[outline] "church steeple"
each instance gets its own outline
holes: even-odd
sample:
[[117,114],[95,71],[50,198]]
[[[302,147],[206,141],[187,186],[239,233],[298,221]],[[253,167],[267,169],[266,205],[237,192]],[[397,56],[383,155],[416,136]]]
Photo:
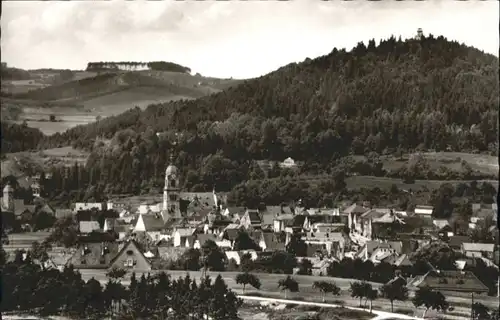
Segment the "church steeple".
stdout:
[[173,154],[171,154],[171,160],[170,165],[166,168],[165,175],[165,183],[163,195],[163,201],[162,216],[164,221],[166,221],[170,218],[181,218],[180,205],[180,183],[179,171],[177,167],[173,164]]

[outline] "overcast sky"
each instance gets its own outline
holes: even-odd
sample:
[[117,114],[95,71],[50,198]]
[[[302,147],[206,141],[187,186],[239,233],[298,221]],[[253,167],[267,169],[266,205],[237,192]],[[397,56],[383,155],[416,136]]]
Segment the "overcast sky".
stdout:
[[420,26],[426,34],[442,35],[498,56],[499,3],[495,0],[480,2],[474,0],[459,2],[449,0],[416,2],[412,1],[397,2],[391,1],[374,2],[360,1],[345,2],[335,1],[296,0],[289,2],[263,1],[195,2],[110,1],[106,2],[80,1],[11,1],[2,3],[1,32],[2,60],[12,66],[29,69],[38,68],[61,68],[84,69],[88,61],[172,61],[186,66],[206,76],[246,78],[259,76],[292,62],[297,62],[329,53],[334,47],[350,49],[359,41],[387,38],[392,34],[405,38],[413,36]]

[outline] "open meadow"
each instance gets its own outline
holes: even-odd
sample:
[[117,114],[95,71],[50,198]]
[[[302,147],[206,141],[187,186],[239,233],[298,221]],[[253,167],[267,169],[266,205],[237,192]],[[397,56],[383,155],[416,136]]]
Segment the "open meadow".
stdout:
[[[336,278],[317,276],[308,276],[294,275],[293,278],[299,282],[299,292],[294,292],[288,293],[288,299],[295,300],[321,302],[322,300],[321,294],[316,290],[312,288],[313,281],[334,281],[341,289],[340,297],[331,295],[326,297],[326,302],[329,303],[353,307],[359,307],[359,299],[350,297],[349,289],[350,283],[357,281],[352,279]],[[248,286],[245,295],[284,299],[284,294],[278,289],[278,280],[283,279],[286,275],[280,274],[254,273],[260,280],[262,285],[259,291]],[[471,298],[467,296],[447,295],[447,299],[454,308],[453,312],[454,316],[463,317],[470,313]],[[243,294],[243,289],[242,285],[236,284],[235,277],[240,272],[209,272],[206,273],[213,278],[220,274],[228,286],[230,288],[239,294]],[[93,278],[104,284],[107,280],[104,270],[85,270],[80,270],[84,281]],[[411,315],[415,315],[415,308],[410,301],[394,301],[394,308],[395,312]],[[199,279],[203,273],[199,271],[181,271],[165,270],[173,278],[185,277],[187,274],[194,279]],[[476,294],[474,300],[482,303],[491,308],[498,308],[498,297],[478,296]],[[384,299],[379,299],[373,302],[374,309],[385,311],[391,311],[390,301]],[[130,274],[129,273],[121,283],[128,286]],[[423,309],[418,309],[416,315],[421,316]],[[372,283],[374,288],[379,288],[381,285],[377,283]],[[149,272],[153,274],[161,271],[154,270]],[[136,276],[140,277],[142,273],[137,272]],[[452,317],[449,319],[456,319]]]

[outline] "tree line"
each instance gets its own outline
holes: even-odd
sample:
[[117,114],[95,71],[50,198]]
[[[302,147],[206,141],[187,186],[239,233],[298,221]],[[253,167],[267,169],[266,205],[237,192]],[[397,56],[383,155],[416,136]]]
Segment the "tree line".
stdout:
[[7,153],[11,153],[29,150],[35,150],[38,146],[44,135],[39,129],[28,127],[26,123],[20,124],[2,121],[0,124],[0,132],[1,148],[2,158]]
[[238,319],[237,312],[242,302],[227,286],[220,275],[213,280],[208,276],[203,278],[198,282],[188,276],[175,279],[163,272],[155,275],[142,275],[138,280],[133,273],[128,288],[122,285],[120,280],[125,274],[112,269],[108,274],[109,281],[103,286],[93,278],[85,282],[79,272],[70,267],[65,267],[62,272],[55,269],[45,270],[32,260],[30,253],[17,252],[13,261],[5,263],[5,253],[2,249],[2,285],[3,289],[2,300],[2,312],[27,312],[43,316],[56,315],[65,315],[78,318],[101,319],[107,316],[114,315],[121,319],[148,319],[153,318],[172,319],[202,319],[207,316],[213,319]]
[[132,69],[139,67],[146,67],[152,70],[165,71],[177,72],[184,73],[191,73],[191,69],[189,68],[175,63],[162,61],[144,62],[139,62],[123,61],[121,62],[89,62],[87,65],[86,71],[91,71],[114,70],[118,70],[120,66],[125,67]]

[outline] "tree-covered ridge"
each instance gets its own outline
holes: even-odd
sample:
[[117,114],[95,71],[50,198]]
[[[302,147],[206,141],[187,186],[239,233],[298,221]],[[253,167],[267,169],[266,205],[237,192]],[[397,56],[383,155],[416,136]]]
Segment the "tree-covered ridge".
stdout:
[[160,61],[146,62],[139,62],[124,61],[120,62],[88,62],[86,70],[89,71],[114,70],[128,69],[127,70],[143,69],[147,68],[152,70],[165,71],[177,72],[184,73],[191,73],[191,69],[187,67],[171,62]]
[[43,139],[44,135],[39,129],[31,128],[26,125],[22,125],[13,123],[0,122],[0,127],[1,133],[0,137],[1,143],[1,150],[2,154],[7,153],[23,151],[27,150],[36,149],[39,143]]
[[76,143],[85,146],[99,134],[110,138],[119,130],[131,128],[137,132],[154,131],[183,131],[192,144],[205,146],[195,150],[211,153],[220,149],[240,157],[282,159],[286,155],[298,160],[325,160],[350,153],[361,154],[371,151],[390,153],[398,148],[406,150],[424,149],[494,152],[498,149],[497,137],[498,129],[498,58],[442,37],[430,36],[421,40],[397,40],[393,37],[376,44],[372,39],[366,47],[362,42],[350,52],[335,49],[328,55],[298,64],[291,64],[260,78],[250,80],[220,93],[190,101],[181,101],[152,105],[144,111],[134,110],[98,123],[76,128],[51,138],[49,144]]

